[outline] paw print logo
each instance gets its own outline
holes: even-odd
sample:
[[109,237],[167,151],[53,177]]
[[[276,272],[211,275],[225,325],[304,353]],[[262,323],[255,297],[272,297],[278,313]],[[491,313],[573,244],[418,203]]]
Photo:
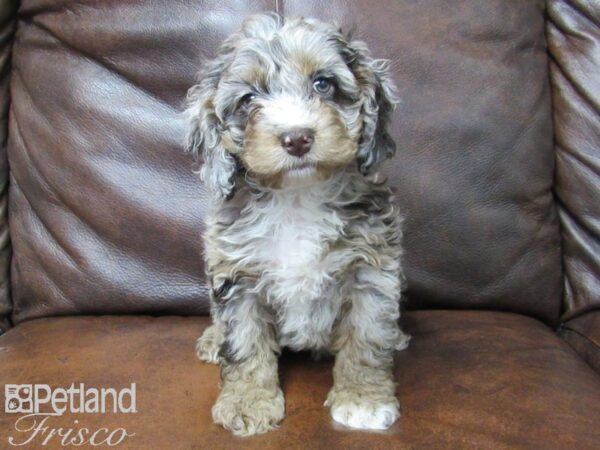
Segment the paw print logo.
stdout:
[[5,413],[33,413],[33,400],[32,402],[33,392],[32,385],[7,384],[5,387]]
[[10,399],[8,403],[8,410],[11,411],[17,410],[20,404],[16,399]]

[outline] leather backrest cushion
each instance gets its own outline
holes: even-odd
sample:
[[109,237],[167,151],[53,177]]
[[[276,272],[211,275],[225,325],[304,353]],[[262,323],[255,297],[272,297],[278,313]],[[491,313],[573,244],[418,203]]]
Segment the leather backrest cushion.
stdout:
[[182,1],[95,1],[59,2],[23,0],[14,52],[9,152],[12,173],[10,213],[14,253],[12,275],[15,321],[49,314],[148,313],[194,314],[207,312],[200,239],[206,195],[180,146],[184,130],[179,113],[186,90],[193,82],[200,54],[211,56],[220,41],[235,29],[247,13],[279,9],[285,15],[304,14],[338,21],[347,28],[354,24],[377,56],[391,58],[401,100],[392,130],[399,148],[397,157],[385,170],[398,193],[398,201],[405,214],[405,255],[408,307],[483,308],[517,311],[555,322],[559,313],[561,281],[557,219],[551,193],[553,166],[552,133],[543,10],[537,1],[475,0],[416,2],[394,1],[254,1],[250,2]]

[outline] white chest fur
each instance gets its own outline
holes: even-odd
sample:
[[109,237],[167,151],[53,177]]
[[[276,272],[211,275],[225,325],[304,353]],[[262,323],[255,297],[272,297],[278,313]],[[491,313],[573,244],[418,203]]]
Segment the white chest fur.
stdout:
[[335,289],[332,289],[333,273],[337,270],[330,257],[330,246],[340,234],[343,223],[334,211],[324,205],[323,191],[316,188],[314,192],[307,190],[278,192],[267,203],[260,206],[261,223],[264,233],[260,239],[259,262],[262,269],[261,283],[268,303],[273,307],[277,316],[278,333],[281,344],[295,349],[320,348],[327,346],[335,320],[338,314],[341,300],[334,296]]

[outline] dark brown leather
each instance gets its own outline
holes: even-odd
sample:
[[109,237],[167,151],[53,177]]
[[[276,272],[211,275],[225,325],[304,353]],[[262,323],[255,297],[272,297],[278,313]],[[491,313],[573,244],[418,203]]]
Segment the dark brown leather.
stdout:
[[586,361],[600,374],[600,311],[593,311],[571,320],[561,326],[560,332],[563,337],[580,355]]
[[[287,416],[279,429],[266,435],[244,439],[236,438],[211,422],[210,409],[218,393],[219,369],[196,360],[193,347],[194,340],[208,323],[206,318],[160,317],[93,317],[40,319],[20,324],[0,339],[0,383],[42,383],[67,387],[73,382],[83,382],[89,387],[125,387],[137,382],[138,414],[68,415],[51,420],[55,426],[72,427],[74,418],[91,429],[105,426],[111,429],[122,427],[137,434],[128,445],[119,444],[118,449],[218,449],[222,448],[293,449],[486,448],[593,449],[600,441],[600,378],[550,329],[535,320],[514,314],[487,312],[423,311],[407,313],[404,326],[413,336],[411,347],[397,356],[396,375],[403,416],[389,431],[373,433],[348,430],[333,423],[322,403],[332,382],[330,361],[313,362],[303,355],[284,355],[280,371],[287,402]],[[2,411],[0,418],[0,437],[12,436],[15,416]]]
[[10,260],[11,252],[8,219],[8,194],[9,172],[7,151],[9,108],[10,102],[9,90],[11,59],[11,53],[13,37],[16,26],[16,18],[17,2],[12,0],[6,0],[0,3],[0,334],[10,327],[9,317],[12,307],[10,296]]
[[200,244],[205,197],[197,176],[192,173],[191,160],[182,150],[183,123],[178,116],[183,97],[198,68],[200,50],[212,52],[218,43],[237,28],[245,15],[268,9],[269,2],[238,2],[224,7],[221,2],[176,2],[166,10],[164,1],[67,2],[23,1],[19,12],[21,20],[15,42],[13,90],[13,119],[10,130],[9,154],[13,179],[10,202],[14,255],[12,273],[15,321],[45,315],[83,313],[132,313],[139,312],[193,314],[207,312]]
[[550,0],[548,4],[549,19],[548,24],[549,51],[552,56],[550,70],[552,78],[557,169],[555,190],[559,203],[564,258],[565,280],[565,301],[563,319],[567,321],[593,310],[600,311],[600,105],[597,101],[600,97],[600,3],[580,0]]
[[346,28],[356,23],[357,33],[369,43],[374,55],[391,59],[401,99],[394,123],[394,132],[398,145],[397,156],[386,172],[398,190],[398,201],[405,213],[405,264],[408,278],[407,307],[414,309],[437,307],[499,309],[529,314],[554,323],[558,318],[561,290],[560,248],[555,208],[551,191],[553,168],[552,130],[545,41],[543,2],[515,0],[478,0],[411,2],[391,0],[368,2],[286,0],[281,3],[284,14],[300,14],[338,20]]
[[397,159],[386,169],[406,216],[405,256],[410,308],[488,308],[521,312],[555,323],[559,315],[561,284],[558,225],[551,194],[553,154],[543,11],[534,0],[463,0],[450,4],[441,0],[421,4],[395,1],[305,1],[169,2],[168,12],[163,1],[94,1],[62,2],[23,0],[14,54],[13,107],[9,146],[12,175],[10,209],[14,249],[13,274],[14,321],[55,314],[140,313],[193,314],[206,311],[200,241],[205,204],[205,194],[180,147],[184,127],[177,115],[187,88],[192,84],[200,53],[213,56],[216,45],[237,27],[247,13],[278,9],[286,15],[305,14],[328,19],[337,18],[345,27],[355,24],[377,56],[391,58],[402,101],[393,126],[399,149]]

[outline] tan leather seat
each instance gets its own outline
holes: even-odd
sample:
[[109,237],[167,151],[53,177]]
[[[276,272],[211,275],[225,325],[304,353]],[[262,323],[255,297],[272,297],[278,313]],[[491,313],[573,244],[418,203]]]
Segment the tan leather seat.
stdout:
[[[279,429],[269,434],[245,439],[232,437],[229,432],[212,423],[210,409],[218,393],[219,371],[216,366],[200,362],[195,356],[193,342],[208,323],[206,318],[126,316],[70,317],[31,320],[10,331],[2,338],[0,356],[0,379],[15,383],[38,382],[62,387],[83,379],[90,386],[126,387],[136,382],[138,414],[81,415],[67,414],[52,420],[53,427],[72,427],[75,419],[91,429],[123,427],[135,435],[116,448],[147,449],[207,449],[230,448],[284,449],[494,448],[592,449],[600,440],[597,420],[600,415],[600,379],[551,329],[536,320],[513,314],[492,312],[419,311],[406,314],[404,321],[407,331],[413,335],[412,345],[397,357],[396,373],[403,416],[390,430],[383,432],[364,432],[346,429],[332,421],[323,403],[331,383],[331,361],[313,361],[307,355],[285,353],[280,368],[287,415]],[[18,436],[13,430],[15,415],[0,415],[0,428],[3,434]]]

